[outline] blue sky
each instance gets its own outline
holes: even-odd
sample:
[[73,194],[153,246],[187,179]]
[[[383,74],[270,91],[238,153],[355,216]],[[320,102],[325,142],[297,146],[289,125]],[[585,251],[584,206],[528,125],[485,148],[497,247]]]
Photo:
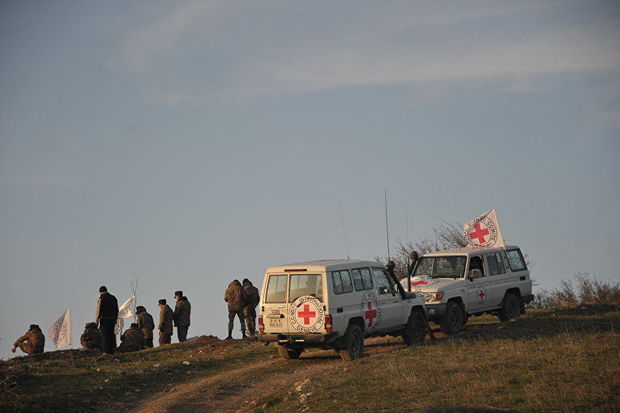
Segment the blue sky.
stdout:
[[71,303],[74,315],[74,342],[94,313],[98,287],[104,283],[121,301],[129,297],[132,273],[139,277],[139,301],[155,314],[157,300],[183,288],[194,307],[191,334],[226,334],[226,310],[222,292],[231,279],[247,277],[260,284],[266,266],[300,260],[346,256],[337,203],[342,207],[351,257],[370,258],[385,254],[383,191],[388,187],[392,243],[427,236],[443,221],[465,222],[495,205],[507,242],[520,245],[533,262],[532,275],[545,289],[557,286],[560,280],[582,270],[616,281],[620,278],[615,261],[620,240],[620,162],[620,7],[613,1],[560,1],[310,2],[266,1],[128,2],[4,1],[0,6],[0,329],[1,357],[8,357],[11,342],[33,322],[46,328]]

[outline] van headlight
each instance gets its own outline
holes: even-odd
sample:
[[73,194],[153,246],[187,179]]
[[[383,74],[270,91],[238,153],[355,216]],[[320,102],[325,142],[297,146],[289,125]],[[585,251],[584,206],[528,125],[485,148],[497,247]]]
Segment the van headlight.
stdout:
[[430,302],[439,301],[445,296],[445,292],[441,290],[438,290],[440,291],[422,293],[423,296],[425,300],[425,302]]

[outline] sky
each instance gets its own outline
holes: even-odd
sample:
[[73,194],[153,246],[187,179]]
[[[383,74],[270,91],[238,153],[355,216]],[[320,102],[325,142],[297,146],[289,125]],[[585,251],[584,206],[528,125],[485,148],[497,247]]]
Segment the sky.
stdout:
[[387,187],[391,245],[430,236],[441,222],[462,223],[495,206],[507,243],[519,245],[529,258],[536,289],[557,287],[561,280],[583,271],[614,282],[620,281],[616,260],[620,238],[620,7],[617,1],[320,1],[316,2],[266,1],[6,1],[0,7],[0,358],[9,358],[12,342],[34,322],[46,331],[70,304],[73,312],[73,341],[77,346],[85,322],[93,321],[99,286],[104,285],[122,302],[131,295],[130,281],[138,279],[138,303],[158,315],[157,301],[183,289],[193,308],[189,336],[204,334],[226,336],[227,312],[222,296],[230,280],[248,278],[260,285],[266,267],[303,260],[351,257],[366,259],[386,255],[384,193]]

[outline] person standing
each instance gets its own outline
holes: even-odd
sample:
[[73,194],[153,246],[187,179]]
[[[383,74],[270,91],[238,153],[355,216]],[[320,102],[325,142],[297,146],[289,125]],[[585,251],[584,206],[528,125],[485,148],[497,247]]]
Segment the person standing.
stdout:
[[99,289],[100,295],[97,306],[96,322],[99,326],[102,336],[102,346],[103,354],[113,354],[116,348],[116,338],[114,330],[118,315],[118,303],[116,297],[109,293],[105,286],[101,286]]
[[245,278],[243,281],[243,288],[246,295],[246,304],[244,308],[244,314],[246,326],[250,336],[254,336],[255,334],[256,307],[257,307],[260,300],[258,288],[254,287],[252,283],[249,279]]
[[154,322],[152,316],[146,311],[145,307],[141,306],[136,306],[136,320],[139,328],[142,332],[144,336],[144,348],[153,348],[153,338]]
[[176,299],[176,303],[175,308],[173,315],[174,319],[174,323],[177,328],[178,341],[182,342],[186,341],[189,325],[190,327],[190,321],[191,305],[187,298],[188,297],[183,296],[183,292],[179,290],[175,292],[174,298]]
[[229,317],[228,330],[228,335],[225,339],[232,339],[232,333],[234,325],[234,320],[235,316],[238,316],[241,326],[242,338],[246,338],[243,310],[245,306],[246,300],[245,292],[242,287],[240,281],[235,280],[230,283],[225,293],[224,299],[228,304]]
[[17,348],[18,348],[28,355],[38,354],[43,353],[44,350],[45,338],[39,326],[35,324],[31,324],[27,332],[16,340],[12,349],[12,352],[15,353]]
[[160,312],[160,316],[158,328],[159,334],[159,344],[160,346],[171,343],[171,337],[173,333],[173,313],[172,309],[168,306],[165,299],[160,299],[159,302]]

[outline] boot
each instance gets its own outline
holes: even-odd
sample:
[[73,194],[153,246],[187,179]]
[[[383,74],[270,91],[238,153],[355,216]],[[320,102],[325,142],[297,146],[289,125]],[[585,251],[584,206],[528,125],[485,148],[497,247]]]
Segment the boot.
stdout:
[[245,330],[242,330],[242,339],[246,339],[247,338]]
[[228,332],[228,337],[227,335],[226,340],[230,340],[234,338],[232,337],[231,333],[232,335],[232,330],[229,329]]

